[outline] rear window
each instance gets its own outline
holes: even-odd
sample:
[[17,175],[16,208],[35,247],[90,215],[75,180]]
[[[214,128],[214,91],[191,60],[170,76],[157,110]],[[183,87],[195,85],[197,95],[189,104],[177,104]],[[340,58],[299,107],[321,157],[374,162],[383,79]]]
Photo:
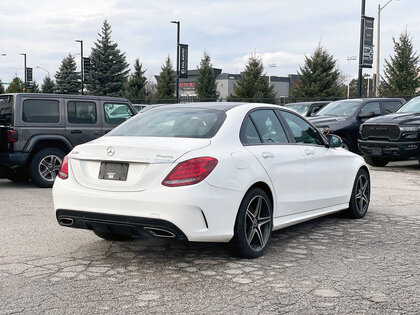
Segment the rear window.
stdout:
[[59,102],[56,100],[48,100],[34,99],[32,100],[25,100],[23,103],[23,109],[22,118],[24,122],[45,123],[58,123],[60,119],[59,108]]
[[9,125],[13,123],[13,96],[0,96],[0,125]]
[[108,133],[109,136],[133,136],[156,137],[174,137],[197,138],[212,138],[217,132],[225,119],[226,115],[223,111],[211,109],[175,108],[157,108],[143,113],[134,117]]

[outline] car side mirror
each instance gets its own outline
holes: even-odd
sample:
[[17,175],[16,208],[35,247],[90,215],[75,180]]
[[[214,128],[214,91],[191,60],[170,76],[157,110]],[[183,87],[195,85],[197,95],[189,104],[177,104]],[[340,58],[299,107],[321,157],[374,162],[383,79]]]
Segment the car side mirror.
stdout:
[[328,134],[324,136],[326,136],[330,147],[332,148],[341,147],[343,142],[341,138],[339,136],[332,134]]
[[373,112],[363,112],[365,113],[361,113],[357,116],[360,118],[371,118],[377,115]]

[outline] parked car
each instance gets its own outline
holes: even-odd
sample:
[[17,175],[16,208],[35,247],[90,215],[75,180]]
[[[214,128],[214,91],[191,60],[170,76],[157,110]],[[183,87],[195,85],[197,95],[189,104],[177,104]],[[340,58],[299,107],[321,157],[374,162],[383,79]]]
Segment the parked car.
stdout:
[[0,95],[0,165],[6,177],[14,181],[20,181],[30,179],[41,187],[52,187],[54,181],[65,155],[72,150],[74,146],[87,142],[100,137],[136,113],[136,111],[127,99],[121,98],[74,95],[40,94],[31,94],[19,93]]
[[361,140],[359,140],[359,147],[361,151],[365,156],[366,161],[371,165],[376,166],[385,166],[391,161],[399,161],[413,159],[418,159],[420,164],[420,97],[415,97],[398,110],[395,114],[391,114],[386,116],[373,118],[368,120],[361,126],[360,130]]
[[342,143],[338,136],[328,135],[329,140],[315,127],[299,115],[283,107],[265,104],[214,103],[197,103],[160,106],[132,118],[101,138],[74,148],[65,158],[53,188],[54,207],[59,225],[92,230],[98,236],[107,240],[126,240],[145,231],[155,236],[203,242],[230,242],[234,250],[244,257],[253,258],[262,255],[270,240],[272,231],[307,220],[346,209],[356,218],[364,217],[368,208],[370,195],[370,180],[369,171],[363,158],[339,147]]
[[395,112],[405,103],[405,99],[393,98],[369,98],[367,99],[349,99],[332,102],[327,105],[323,108],[313,117],[308,118],[315,126],[325,133],[332,133],[340,136],[343,142],[343,147],[348,150],[357,153],[359,152],[357,143],[359,136],[359,131],[360,125],[370,118],[377,116],[386,115]]
[[330,102],[327,101],[321,101],[317,102],[307,102],[289,103],[284,106],[302,115],[307,117],[309,116],[313,116],[321,109]]

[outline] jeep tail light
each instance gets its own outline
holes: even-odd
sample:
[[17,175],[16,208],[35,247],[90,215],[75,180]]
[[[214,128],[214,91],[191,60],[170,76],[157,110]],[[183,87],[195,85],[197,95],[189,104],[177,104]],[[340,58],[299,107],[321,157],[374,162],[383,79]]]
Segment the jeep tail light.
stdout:
[[58,175],[59,178],[63,179],[67,179],[68,177],[68,156],[65,156],[62,162]]
[[210,157],[201,157],[184,161],[178,164],[168,175],[162,182],[163,186],[173,187],[191,185],[198,183],[205,179],[213,170],[217,166],[218,160],[214,158]]
[[7,133],[7,138],[8,142],[17,142],[18,140],[18,131],[14,130],[8,130]]

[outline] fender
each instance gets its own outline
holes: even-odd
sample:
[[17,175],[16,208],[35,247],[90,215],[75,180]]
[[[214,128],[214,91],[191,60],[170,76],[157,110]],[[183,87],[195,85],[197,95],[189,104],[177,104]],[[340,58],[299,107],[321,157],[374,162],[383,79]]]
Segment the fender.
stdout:
[[73,145],[69,142],[67,138],[62,135],[49,135],[45,134],[47,135],[36,135],[29,139],[27,143],[25,145],[23,149],[23,152],[31,152],[34,147],[39,141],[44,140],[55,140],[62,141],[67,148],[68,148],[70,152],[73,148]]

